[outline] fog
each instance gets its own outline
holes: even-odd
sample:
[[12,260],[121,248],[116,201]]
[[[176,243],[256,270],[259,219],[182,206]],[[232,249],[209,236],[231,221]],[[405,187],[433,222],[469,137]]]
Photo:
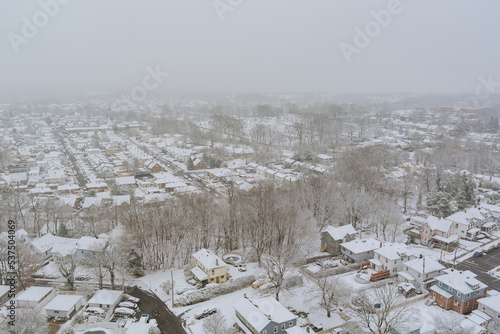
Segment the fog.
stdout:
[[[156,92],[173,93],[243,93],[298,92],[359,93],[401,92],[420,93],[472,92],[478,83],[478,77],[491,75],[496,82],[500,76],[499,58],[500,48],[498,41],[500,4],[499,0],[467,1],[403,0],[399,1],[309,0],[146,0],[142,1],[116,0],[99,1],[93,0],[40,0],[1,0],[0,25],[0,88],[3,93],[58,92],[118,93],[127,91],[141,83],[148,68],[170,73],[161,82]],[[356,41],[356,27],[366,36]],[[391,16],[380,16],[381,10]]]

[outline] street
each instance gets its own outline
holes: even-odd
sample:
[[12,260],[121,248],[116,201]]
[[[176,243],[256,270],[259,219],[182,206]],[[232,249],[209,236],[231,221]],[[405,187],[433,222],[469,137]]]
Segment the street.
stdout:
[[138,288],[139,287],[134,287],[129,292],[127,289],[127,293],[134,297],[136,297],[140,299],[139,307],[141,311],[137,315],[137,320],[143,314],[149,314],[150,318],[153,318],[157,320],[158,326],[162,334],[179,334],[186,333],[182,326],[180,319],[173,314],[166,306],[161,299],[152,293]]

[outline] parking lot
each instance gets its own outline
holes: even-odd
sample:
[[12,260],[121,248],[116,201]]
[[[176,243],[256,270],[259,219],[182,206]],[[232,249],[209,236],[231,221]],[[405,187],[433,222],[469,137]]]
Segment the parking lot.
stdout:
[[489,271],[496,267],[500,266],[500,248],[496,248],[490,252],[479,257],[472,257],[458,264],[457,267],[458,270],[469,270],[477,274],[477,279],[489,286],[489,289],[493,289],[500,292],[500,279],[494,277],[488,274],[488,270]]

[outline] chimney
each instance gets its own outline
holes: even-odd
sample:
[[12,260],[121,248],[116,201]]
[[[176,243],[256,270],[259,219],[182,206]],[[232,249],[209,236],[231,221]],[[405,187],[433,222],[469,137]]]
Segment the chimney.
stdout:
[[247,294],[245,292],[244,297],[245,298],[247,298]]
[[422,254],[419,254],[419,257],[420,259],[424,257],[423,256]]
[[216,260],[216,265],[218,266],[219,265],[218,260],[217,258]]
[[308,326],[306,329],[307,333],[310,333],[310,328]]
[[380,244],[380,248],[382,248],[382,241]]
[[271,320],[271,315],[269,315],[267,316],[268,320]]
[[464,213],[468,212],[466,211],[468,210],[464,210]]

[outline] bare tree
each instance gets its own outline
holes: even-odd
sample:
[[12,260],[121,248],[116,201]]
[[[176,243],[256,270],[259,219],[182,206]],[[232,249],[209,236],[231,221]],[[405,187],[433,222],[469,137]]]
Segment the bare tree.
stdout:
[[318,289],[315,288],[311,296],[314,301],[319,301],[319,306],[327,312],[327,317],[331,317],[331,311],[335,310],[339,306],[339,302],[343,300],[345,301],[352,291],[352,286],[346,283],[341,277],[337,276],[329,277],[320,278],[317,282]]
[[69,288],[69,289],[74,290],[75,276],[75,271],[77,267],[77,262],[76,257],[73,253],[72,255],[65,256],[65,257],[56,261],[56,264],[59,271],[62,276],[66,279],[66,283]]
[[406,323],[409,323],[412,318],[412,311],[405,303],[405,299],[398,291],[397,286],[385,284],[378,287],[362,290],[353,295],[348,306],[353,315],[365,329],[372,333],[384,334],[389,333],[393,330],[399,330],[404,329]]
[[7,334],[30,334],[49,333],[48,323],[43,315],[39,311],[30,309],[18,309],[17,311],[16,318],[14,323],[12,323],[8,320],[3,322],[0,326],[0,332]]
[[449,311],[444,315],[440,313],[432,315],[433,323],[435,327],[436,333],[443,334],[465,334],[472,333],[474,328],[472,326],[462,325],[463,318],[453,312]]
[[220,313],[221,312],[218,312],[213,315],[206,318],[203,323],[202,325],[203,329],[206,334],[218,334],[229,333],[229,331],[227,327],[226,320]]
[[279,295],[283,288],[285,280],[285,277],[292,268],[293,267],[293,263],[297,257],[298,246],[293,243],[284,243],[280,245],[276,245],[271,249],[270,253],[265,256],[262,263],[268,277],[274,289],[276,300],[279,301]]

